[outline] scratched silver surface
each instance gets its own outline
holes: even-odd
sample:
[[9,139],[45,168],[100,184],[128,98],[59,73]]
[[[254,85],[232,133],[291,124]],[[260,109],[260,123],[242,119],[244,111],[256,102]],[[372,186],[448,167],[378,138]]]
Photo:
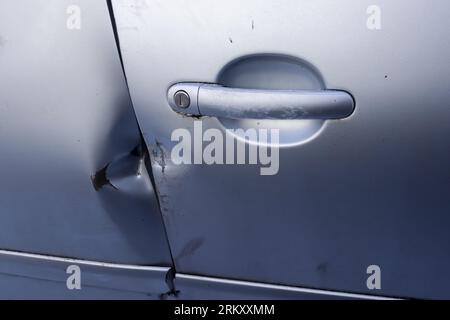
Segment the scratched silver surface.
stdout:
[[[446,277],[450,264],[450,234],[447,229],[450,222],[450,151],[448,139],[450,135],[450,89],[449,2],[416,0],[376,1],[382,9],[382,30],[372,31],[366,27],[368,0],[264,1],[148,1],[114,0],[114,8],[128,82],[137,117],[147,143],[153,154],[153,169],[177,272],[353,292],[405,297],[449,298],[450,278]],[[304,143],[293,143],[281,149],[279,175],[262,177],[257,166],[175,166],[170,159],[170,152],[175,143],[170,140],[173,129],[186,128],[192,132],[194,120],[177,114],[168,105],[165,92],[176,82],[218,82],[224,67],[237,59],[255,54],[269,54],[294,57],[308,62],[322,75],[325,87],[346,90],[355,97],[356,111],[349,119],[326,122],[314,137]],[[366,268],[374,263],[382,268],[382,289],[376,292],[368,290]],[[213,118],[204,118],[202,127],[224,129],[235,125]],[[255,87],[264,83],[246,83]]]
[[[21,1],[5,0],[0,2],[0,240],[0,249],[37,253],[107,262],[171,266],[171,260],[157,203],[148,176],[141,176],[138,183],[143,183],[139,193],[106,185],[95,191],[91,177],[108,164],[128,155],[140,142],[140,135],[122,71],[106,1],[75,0],[71,1],[49,0],[35,0]],[[69,5],[78,5],[81,10],[81,30],[70,30],[65,26],[69,16],[66,11]]]

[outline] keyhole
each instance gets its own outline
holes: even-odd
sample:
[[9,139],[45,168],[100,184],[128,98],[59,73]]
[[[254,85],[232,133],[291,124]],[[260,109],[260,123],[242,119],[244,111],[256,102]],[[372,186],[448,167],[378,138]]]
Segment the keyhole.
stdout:
[[175,93],[174,98],[175,104],[180,108],[185,108],[189,107],[190,103],[190,98],[187,92],[180,90]]

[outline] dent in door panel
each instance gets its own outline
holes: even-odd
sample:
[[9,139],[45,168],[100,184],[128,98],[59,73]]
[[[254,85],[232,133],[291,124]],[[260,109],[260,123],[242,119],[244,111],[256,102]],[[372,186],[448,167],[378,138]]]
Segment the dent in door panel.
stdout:
[[141,143],[141,135],[136,122],[118,54],[106,1],[74,0],[70,4],[80,7],[81,21],[79,30],[66,28],[68,2],[57,0],[20,1],[7,0],[0,3],[0,36],[2,40],[0,66],[0,167],[0,248],[5,249],[98,261],[167,266],[172,264],[155,195],[147,176],[143,180],[146,184],[145,193],[141,195],[108,185],[96,191],[90,177],[106,165],[129,155],[131,150]]

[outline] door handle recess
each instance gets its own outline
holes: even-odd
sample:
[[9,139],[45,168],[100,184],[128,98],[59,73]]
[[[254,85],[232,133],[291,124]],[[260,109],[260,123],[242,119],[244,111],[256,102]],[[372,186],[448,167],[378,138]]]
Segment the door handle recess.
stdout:
[[347,91],[331,90],[270,90],[252,89],[232,88],[214,84],[202,83],[178,83],[168,89],[168,103],[174,111],[187,115],[198,116],[208,116],[222,118],[241,119],[245,118],[250,119],[339,119],[348,117],[353,113],[355,106],[353,97]]

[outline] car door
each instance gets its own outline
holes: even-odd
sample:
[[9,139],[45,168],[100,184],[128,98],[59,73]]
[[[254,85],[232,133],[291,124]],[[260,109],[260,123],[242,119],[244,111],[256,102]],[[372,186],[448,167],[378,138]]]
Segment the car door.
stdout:
[[[449,298],[450,279],[445,275],[450,266],[450,196],[450,124],[450,63],[449,22],[450,4],[446,1],[401,0],[295,1],[201,1],[112,0],[127,80],[137,118],[151,155],[154,178],[177,274],[241,280],[253,282],[396,297]],[[244,147],[246,154],[239,162],[236,155]],[[235,147],[226,149],[227,138],[234,141]],[[256,149],[258,153],[256,160],[249,155]],[[236,150],[227,163],[227,153]],[[181,146],[187,138],[191,144]]]
[[[166,284],[166,277],[172,265],[170,253],[156,197],[147,171],[144,166],[145,152],[140,152],[141,136],[134,114],[119,57],[107,3],[103,1],[77,0],[72,1],[48,0],[12,1],[0,1],[0,269],[0,299],[89,298],[158,298],[169,290]],[[80,284],[79,288],[69,288],[66,284],[74,266],[79,268]]]

